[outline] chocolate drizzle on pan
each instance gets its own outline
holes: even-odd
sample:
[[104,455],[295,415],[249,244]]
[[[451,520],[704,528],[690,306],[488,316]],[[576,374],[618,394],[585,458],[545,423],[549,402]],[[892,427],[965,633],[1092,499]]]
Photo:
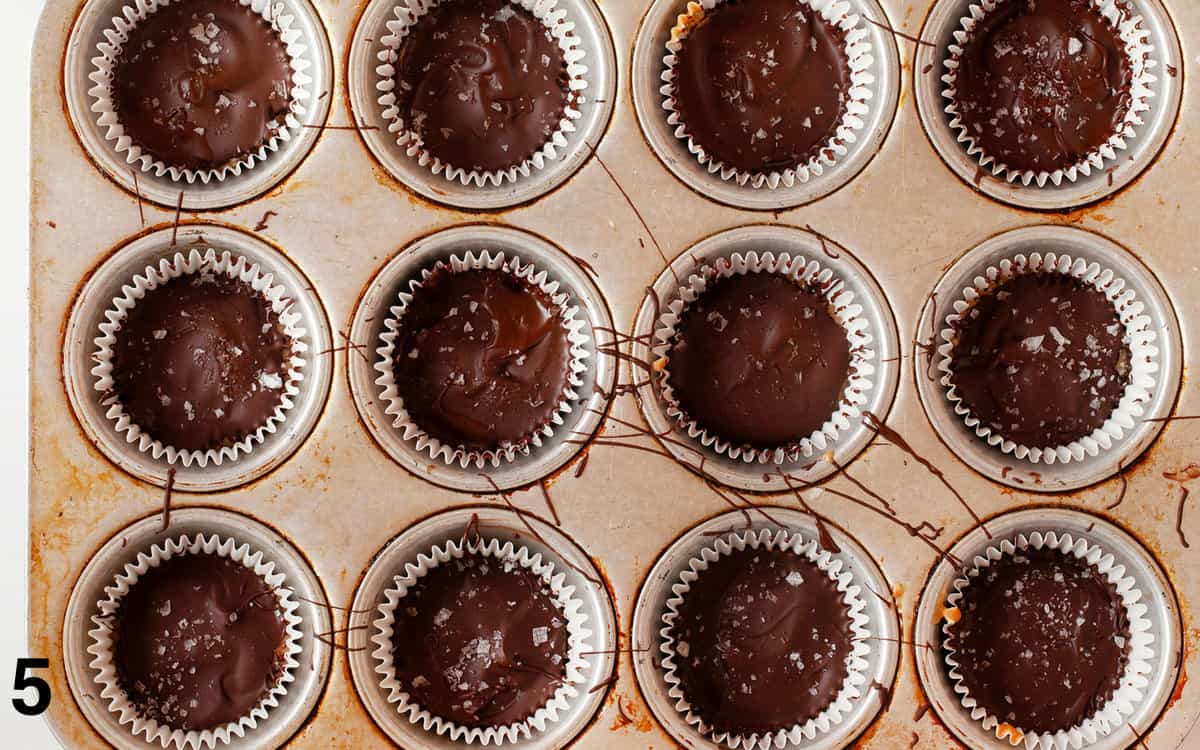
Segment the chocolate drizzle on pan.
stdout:
[[289,55],[279,35],[263,17],[235,0],[190,0],[160,7],[133,28],[120,51],[112,83],[112,99],[118,120],[133,142],[169,166],[197,170],[220,168],[255,153],[281,131],[291,104],[291,69]]
[[123,598],[116,612],[114,634],[114,659],[119,684],[141,716],[174,729],[203,731],[235,722],[252,711],[280,679],[284,668],[285,626],[275,593],[261,577],[244,565],[216,555],[196,553],[172,556],[140,577]]

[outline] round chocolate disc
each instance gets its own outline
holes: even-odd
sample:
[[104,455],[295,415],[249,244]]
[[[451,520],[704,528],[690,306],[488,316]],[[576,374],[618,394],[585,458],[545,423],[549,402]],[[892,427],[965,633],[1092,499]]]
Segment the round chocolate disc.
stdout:
[[492,171],[518,166],[543,147],[559,127],[569,100],[567,68],[563,52],[547,26],[518,4],[504,0],[441,0],[415,22],[400,46],[396,77],[397,106],[407,127],[420,137],[426,149],[445,163],[467,170]]
[[1131,104],[1132,65],[1118,31],[1086,0],[1005,0],[981,20],[965,45],[958,66],[955,98],[963,125],[985,154],[1018,171],[1050,172],[1077,164],[1119,132]]
[[1085,437],[1103,425],[1121,401],[1130,378],[1132,354],[1124,340],[1125,330],[1111,301],[1101,291],[1073,277],[1053,272],[1017,276],[980,297],[956,326],[957,338],[951,355],[950,380],[968,411],[1000,436],[1027,447],[1057,447]]
[[544,579],[515,563],[471,553],[438,565],[408,590],[397,606],[393,631],[395,676],[413,702],[433,715],[467,727],[503,726],[524,721],[551,700],[566,678],[568,639],[566,620]]
[[1102,574],[1079,558],[1050,549],[1028,549],[990,563],[968,586],[959,605],[961,619],[951,627],[945,643],[952,649],[967,692],[990,714],[1029,733],[1055,732],[1072,728],[1101,709],[1120,684],[1128,658],[1130,635],[1127,616],[1119,592]]
[[850,345],[845,330],[831,312],[829,302],[817,287],[801,284],[779,274],[765,272],[716,277],[698,299],[684,309],[668,354],[669,379],[682,412],[701,426],[730,442],[764,449],[792,445],[818,431],[839,407],[850,371]]
[[487,451],[527,440],[552,419],[569,386],[570,343],[559,309],[544,291],[505,271],[484,269],[456,272],[440,267],[415,291],[400,322],[395,347],[394,365],[396,386],[412,421],[427,433],[446,444]]
[[140,577],[119,604],[114,631],[114,658],[118,681],[141,717],[184,731],[212,729],[235,721],[251,712],[278,682],[284,669],[285,627],[275,591],[250,568],[221,556],[206,554],[181,554],[169,558]]
[[681,688],[694,713],[715,731],[737,734],[765,733],[789,729],[817,716],[833,701],[846,680],[852,639],[849,613],[835,582],[807,558],[790,551],[747,548],[722,557],[701,573],[684,596],[670,634],[675,639],[676,671]]
[[116,116],[133,142],[169,166],[193,169],[216,169],[254,153],[278,132],[290,107],[291,71],[289,56],[279,35],[261,16],[235,0],[187,0],[162,7],[133,28],[122,48],[115,68],[112,92]]
[[715,159],[747,172],[765,172],[789,169],[805,163],[827,149],[846,110],[851,78],[843,30],[827,21],[807,3],[796,0],[726,0],[718,4],[687,32],[676,55],[675,108],[693,140]]
[[265,425],[282,401],[292,343],[267,300],[246,283],[223,274],[202,272],[182,275],[151,290],[131,308],[116,335],[112,362],[113,392],[134,424],[153,438],[178,449],[202,451],[235,444]]

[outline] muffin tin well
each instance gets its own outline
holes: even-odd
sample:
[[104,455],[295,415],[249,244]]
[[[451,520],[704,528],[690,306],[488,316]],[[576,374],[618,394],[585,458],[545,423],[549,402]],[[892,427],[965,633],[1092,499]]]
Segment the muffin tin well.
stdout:
[[169,527],[164,529],[159,513],[142,519],[118,531],[94,554],[72,589],[65,617],[62,655],[72,695],[92,725],[112,746],[134,750],[163,747],[132,734],[98,697],[89,651],[92,616],[99,612],[97,602],[105,599],[104,589],[137,555],[155,544],[183,535],[214,534],[248,544],[265,555],[285,576],[286,582],[299,606],[296,612],[301,619],[301,652],[287,692],[266,719],[242,738],[235,738],[226,746],[234,750],[281,746],[307,722],[321,700],[332,665],[334,649],[326,642],[332,630],[332,616],[322,584],[302,554],[275,530],[248,517],[225,510],[199,507],[175,510],[171,515]]
[[993,176],[990,169],[980,168],[977,158],[967,155],[965,146],[957,142],[957,134],[950,129],[942,78],[946,71],[944,63],[955,31],[961,30],[961,20],[978,0],[938,0],[930,10],[919,35],[921,40],[912,67],[915,97],[922,124],[929,141],[949,168],[964,182],[991,198],[1024,208],[1049,211],[1073,208],[1093,203],[1122,190],[1153,164],[1173,131],[1181,107],[1183,92],[1183,54],[1171,14],[1160,0],[1132,0],[1128,3],[1134,13],[1142,15],[1144,28],[1149,32],[1147,43],[1153,47],[1157,65],[1151,72],[1157,78],[1150,110],[1143,114],[1144,124],[1136,128],[1137,136],[1128,140],[1128,149],[1119,152],[1117,161],[1074,182],[1064,180],[1060,186],[1028,187]]
[[962,706],[947,674],[942,648],[942,611],[952,581],[962,573],[954,560],[969,562],[997,540],[1038,531],[1054,531],[1084,538],[1115,557],[1143,593],[1154,653],[1146,694],[1129,717],[1128,726],[1116,728],[1111,734],[1088,746],[1100,750],[1123,750],[1136,744],[1156,720],[1175,690],[1183,647],[1179,604],[1170,582],[1150,552],[1120,527],[1100,517],[1065,508],[1039,508],[1016,511],[986,520],[985,524],[972,530],[949,549],[949,555],[935,564],[921,596],[914,621],[913,642],[933,646],[916,648],[916,665],[923,689],[940,719],[958,740],[977,750],[998,750],[1012,746],[981,727]]
[[[63,96],[75,133],[92,161],[104,174],[128,191],[160,205],[199,211],[223,208],[255,199],[274,187],[296,169],[316,144],[330,112],[335,73],[334,57],[321,15],[311,0],[273,0],[273,13],[291,15],[295,29],[303,36],[307,46],[305,57],[309,64],[304,73],[311,81],[306,85],[311,95],[300,123],[301,131],[263,162],[235,177],[209,183],[177,181],[139,170],[114,149],[92,108],[93,100],[89,93],[94,83],[88,78],[94,68],[92,60],[114,17],[121,17],[123,8],[134,0],[87,0],[76,19],[63,63]],[[260,8],[264,0],[256,0],[255,5]]]
[[[219,225],[192,224],[154,231],[127,242],[93,272],[79,292],[64,331],[63,376],[77,420],[91,441],[115,464],[140,479],[159,486],[167,485],[169,472],[174,471],[172,486],[177,490],[205,492],[224,490],[248,483],[281,465],[303,444],[321,416],[333,378],[330,352],[332,336],[321,300],[303,271],[281,252],[256,237]],[[287,289],[307,329],[303,342],[308,345],[299,392],[279,429],[238,459],[207,466],[170,464],[136,448],[106,415],[102,394],[94,390],[95,377],[91,372],[99,327],[120,289],[151,264],[197,247],[209,247],[243,256],[257,264]]]
[[[1182,377],[1183,354],[1182,335],[1171,300],[1154,275],[1131,252],[1101,235],[1070,227],[1044,225],[1021,228],[997,235],[969,250],[950,267],[927,298],[917,329],[923,341],[932,335],[937,341],[913,359],[914,377],[925,411],[938,435],[963,462],[994,481],[1018,489],[1035,492],[1059,492],[1081,488],[1109,478],[1132,464],[1158,436],[1175,404]],[[990,265],[1004,258],[1036,252],[1066,254],[1100,264],[1127,281],[1145,307],[1158,335],[1159,365],[1156,382],[1139,422],[1108,450],[1083,460],[1066,463],[1034,463],[1005,454],[976,435],[955,412],[939,379],[937,346],[942,344],[940,333],[948,315],[966,287]]]

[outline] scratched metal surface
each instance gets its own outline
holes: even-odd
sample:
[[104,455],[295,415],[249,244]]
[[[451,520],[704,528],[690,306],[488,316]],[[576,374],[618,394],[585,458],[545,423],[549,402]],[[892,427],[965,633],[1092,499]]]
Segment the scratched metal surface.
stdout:
[[[416,198],[380,169],[354,131],[323,131],[311,156],[282,185],[255,201],[230,210],[182,217],[253,229],[268,210],[277,213],[258,234],[282,247],[314,282],[335,330],[347,331],[358,297],[378,269],[415,237],[466,222],[493,222],[537,231],[595,267],[618,328],[629,331],[644,289],[665,266],[656,244],[671,258],[707,235],[751,222],[811,225],[853,252],[879,279],[891,302],[902,342],[911,342],[924,299],[947,265],[966,249],[1002,230],[1039,223],[1073,224],[1103,233],[1136,252],[1165,284],[1181,321],[1186,356],[1200,309],[1200,277],[1194,257],[1195,138],[1200,93],[1186,84],[1179,125],[1152,169],[1113,199],[1069,214],[1037,214],[992,202],[959,180],[941,161],[922,132],[912,92],[914,43],[898,38],[903,68],[900,111],[879,153],[850,185],[813,205],[776,214],[741,211],[708,201],[674,179],[644,144],[630,99],[630,50],[647,2],[601,0],[617,49],[620,100],[597,153],[638,205],[654,235],[649,237],[600,163],[591,158],[564,187],[531,204],[511,211],[479,214],[439,208]],[[174,211],[147,205],[144,228],[135,198],[104,177],[86,158],[65,117],[60,78],[64,48],[80,0],[49,0],[34,47],[32,160],[31,531],[30,635],[33,653],[51,657],[54,697],[48,720],[69,747],[103,747],[71,699],[61,666],[63,614],[72,585],[94,551],[116,531],[159,506],[162,492],[118,470],[87,442],[71,413],[61,375],[62,328],[78,286],[109,251],[145,229],[170,225]],[[270,522],[308,556],[333,602],[349,603],[363,569],[389,538],[431,512],[479,500],[430,485],[402,470],[377,448],[358,419],[346,381],[346,353],[336,353],[334,384],[325,413],[310,438],[286,464],[250,486],[211,495],[175,495],[175,505],[222,505]],[[907,366],[887,422],[937,465],[982,516],[1045,502],[1088,510],[1114,520],[1155,551],[1175,587],[1183,609],[1187,660],[1172,704],[1142,742],[1154,750],[1200,746],[1200,687],[1186,678],[1200,672],[1194,605],[1200,598],[1200,509],[1190,509],[1176,528],[1180,484],[1163,477],[1198,458],[1200,422],[1172,422],[1142,460],[1127,471],[1128,493],[1120,507],[1106,512],[1122,490],[1117,479],[1064,496],[1045,496],[999,487],[960,463],[930,429]],[[594,445],[582,478],[566,473],[550,487],[564,530],[597,560],[611,581],[623,627],[628,627],[641,580],[662,549],[686,529],[728,507],[687,470],[658,455]],[[872,552],[894,588],[906,636],[936,553],[884,519],[817,489],[806,493],[812,507],[835,518]],[[894,446],[870,447],[850,468],[855,478],[894,500],[903,518],[945,526],[939,542],[946,547],[974,525],[949,494]],[[925,700],[906,646],[888,708],[857,744],[878,750],[940,748],[958,746],[930,711],[914,719]],[[339,653],[319,708],[290,744],[305,748],[376,746],[386,742],[355,697],[345,656]],[[580,748],[666,748],[675,746],[649,714],[625,654],[601,714],[575,745]],[[338,76],[330,124],[351,123],[344,94],[346,46],[365,0],[316,0],[333,48]],[[1175,0],[1167,3],[1184,44],[1184,80],[1200,71],[1190,39],[1200,38],[1200,3]],[[932,2],[882,1],[891,22],[907,34],[917,34]],[[1177,414],[1200,414],[1200,399],[1185,375]],[[515,494],[513,502],[540,514],[546,512],[538,490]],[[641,419],[631,397],[621,396],[612,414],[636,422]],[[826,485],[851,494],[859,490],[840,475]],[[788,496],[769,501],[794,506]]]

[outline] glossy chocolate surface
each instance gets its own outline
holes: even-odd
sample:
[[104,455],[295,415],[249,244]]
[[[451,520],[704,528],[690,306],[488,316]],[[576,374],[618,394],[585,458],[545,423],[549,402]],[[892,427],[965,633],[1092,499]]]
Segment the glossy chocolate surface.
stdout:
[[282,673],[285,628],[275,592],[252,569],[226,558],[202,553],[175,555],[142,576],[123,599],[115,617],[115,661],[119,683],[143,718],[153,719],[174,729],[201,730],[218,727],[247,715],[277,683]]
[[696,301],[686,308],[677,327],[668,367],[675,396],[685,414],[713,433],[729,441],[761,448],[791,445],[819,430],[839,407],[850,370],[850,347],[846,332],[830,311],[829,303],[817,288],[801,285],[781,275],[765,272],[716,278]]
[[844,113],[850,86],[850,66],[845,50],[845,32],[829,23],[806,3],[795,0],[726,0],[710,11],[685,36],[676,60],[676,108],[691,137],[717,160],[745,171],[766,172],[799,166],[827,148]]
[[1131,103],[1132,66],[1116,29],[1086,0],[1006,0],[982,20],[964,48],[959,67],[956,99],[964,125],[985,152],[1015,170],[1052,171],[1075,164],[1118,132]]
[[284,43],[262,17],[234,0],[188,0],[163,7],[134,28],[122,49],[114,72],[113,99],[118,118],[133,142],[170,166],[195,169],[217,168],[255,152],[278,132],[289,109],[292,71]]
[[519,565],[479,554],[470,554],[436,566],[406,593],[396,609],[393,639],[396,677],[415,703],[435,716],[469,727],[501,726],[524,721],[549,702],[565,679],[568,648],[566,621],[544,580]]
[[1052,732],[1069,729],[1097,712],[1119,686],[1129,652],[1128,620],[1119,594],[1103,575],[1077,557],[1054,550],[1029,550],[995,561],[970,583],[959,606],[962,618],[952,628],[946,644],[953,648],[967,690],[990,714],[1027,732]]
[[282,401],[292,343],[266,299],[245,283],[222,274],[203,272],[180,276],[150,291],[129,311],[113,346],[114,393],[137,426],[166,445],[182,449],[203,451],[237,443],[265,424]]
[[419,135],[427,149],[445,163],[468,170],[491,171],[519,165],[546,144],[558,128],[569,99],[566,64],[563,53],[548,27],[519,5],[505,0],[442,0],[416,22],[401,45],[397,67],[397,103],[405,124]]
[[486,450],[526,440],[551,420],[568,387],[570,345],[560,312],[545,292],[502,270],[470,270],[456,273],[440,267],[415,291],[400,322],[396,342],[395,381],[412,421],[432,436],[450,445]]
[[842,596],[834,582],[811,561],[790,551],[748,549],[722,557],[701,574],[684,597],[671,633],[676,640],[676,669],[684,695],[698,715],[715,730],[739,734],[787,729],[815,717],[833,701],[847,677],[846,659],[851,652],[850,618]]
[[958,336],[951,358],[951,381],[968,410],[999,435],[1028,447],[1056,447],[1089,435],[1109,418],[1124,394],[1131,372],[1131,353],[1124,341],[1125,329],[1113,305],[1103,293],[1073,277],[1044,273],[1018,276],[979,298],[966,318],[956,325]]

